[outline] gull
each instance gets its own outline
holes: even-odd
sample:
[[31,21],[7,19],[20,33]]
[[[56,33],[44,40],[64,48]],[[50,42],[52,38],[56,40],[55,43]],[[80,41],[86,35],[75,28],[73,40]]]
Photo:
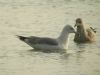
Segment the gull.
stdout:
[[69,38],[68,38],[70,33],[75,33],[75,32],[74,28],[70,25],[66,25],[63,29],[60,35],[56,38],[43,37],[31,36],[28,37],[22,36],[17,35],[17,36],[20,40],[24,42],[30,46],[35,49],[46,50],[52,50],[50,49],[54,50],[57,50],[64,49],[64,50],[68,48],[68,44]]
[[84,24],[81,18],[77,18],[76,21],[75,28],[77,25],[77,30],[75,34],[74,41],[78,43],[83,43],[90,42],[94,42],[95,40],[95,36],[96,32],[94,28],[93,28],[88,25],[86,27],[86,24]]

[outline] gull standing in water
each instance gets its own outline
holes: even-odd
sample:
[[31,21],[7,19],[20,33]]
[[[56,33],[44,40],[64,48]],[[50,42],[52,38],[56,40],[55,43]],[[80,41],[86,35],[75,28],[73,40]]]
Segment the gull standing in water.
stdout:
[[75,33],[75,31],[73,27],[69,25],[66,25],[63,29],[59,37],[58,38],[54,38],[42,37],[33,36],[27,37],[17,35],[20,40],[26,43],[30,46],[35,49],[47,50],[51,50],[51,49],[55,50],[66,49],[68,48],[68,44],[69,38],[68,38],[70,33]]
[[94,42],[95,40],[95,36],[96,32],[95,29],[87,25],[87,26],[83,23],[81,18],[77,18],[76,21],[75,28],[77,25],[77,30],[75,34],[74,41],[80,43],[90,42]]

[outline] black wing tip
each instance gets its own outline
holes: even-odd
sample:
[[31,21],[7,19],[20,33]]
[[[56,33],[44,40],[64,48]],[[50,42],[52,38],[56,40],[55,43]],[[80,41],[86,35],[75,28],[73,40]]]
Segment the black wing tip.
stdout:
[[26,37],[22,36],[16,35],[20,40],[25,41]]

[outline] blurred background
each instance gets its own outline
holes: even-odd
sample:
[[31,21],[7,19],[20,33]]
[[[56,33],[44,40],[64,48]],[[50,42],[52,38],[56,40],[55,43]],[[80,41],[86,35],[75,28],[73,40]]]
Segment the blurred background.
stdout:
[[[0,0],[0,75],[100,75],[100,28],[99,23],[100,25],[100,0]],[[73,41],[74,33],[70,38],[69,49],[64,54],[58,53],[48,53],[33,51],[31,47],[30,47],[26,44],[20,41],[15,35],[34,36],[38,36],[43,37],[43,36],[47,37],[51,37],[55,38],[58,37],[63,27],[67,24],[74,26],[76,17],[77,18],[82,18],[85,23],[90,24],[94,29],[95,27],[97,31],[96,36],[96,42],[91,44],[77,44]]]

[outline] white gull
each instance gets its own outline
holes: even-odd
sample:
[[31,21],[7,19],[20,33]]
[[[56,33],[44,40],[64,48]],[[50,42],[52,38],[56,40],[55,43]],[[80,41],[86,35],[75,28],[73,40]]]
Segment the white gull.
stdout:
[[75,33],[75,31],[73,27],[69,25],[66,25],[63,29],[59,37],[55,38],[41,37],[34,36],[26,37],[17,35],[20,40],[26,43],[30,46],[35,49],[47,50],[51,50],[51,49],[55,50],[66,49],[68,48],[68,44],[69,38],[68,38],[70,33]]

